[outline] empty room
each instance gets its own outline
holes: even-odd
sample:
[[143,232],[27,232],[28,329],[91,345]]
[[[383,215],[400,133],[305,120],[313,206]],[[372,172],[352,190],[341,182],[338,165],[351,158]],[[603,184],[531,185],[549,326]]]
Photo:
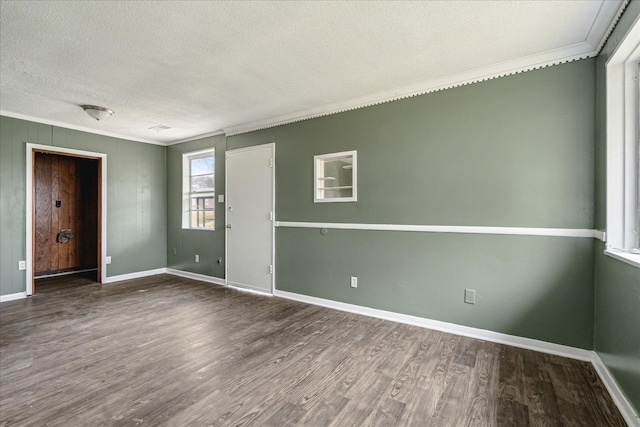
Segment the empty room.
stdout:
[[0,426],[640,426],[640,0],[468,1],[0,1]]

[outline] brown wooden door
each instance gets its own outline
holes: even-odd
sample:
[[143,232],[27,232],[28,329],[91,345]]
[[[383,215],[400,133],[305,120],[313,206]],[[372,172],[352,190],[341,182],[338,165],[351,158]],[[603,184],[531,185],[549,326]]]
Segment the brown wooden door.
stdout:
[[[46,153],[35,153],[34,164],[35,233],[34,244],[34,276],[38,276],[97,267],[97,245],[98,203],[97,177],[98,169],[97,160],[69,157]],[[71,238],[64,237],[64,230],[70,230]]]

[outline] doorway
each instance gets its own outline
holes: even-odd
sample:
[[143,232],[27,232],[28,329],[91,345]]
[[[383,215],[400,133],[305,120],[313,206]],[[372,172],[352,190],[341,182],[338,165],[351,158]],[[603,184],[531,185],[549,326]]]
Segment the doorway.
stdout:
[[98,159],[65,156],[44,152],[34,152],[34,159],[34,278],[97,270],[98,202],[97,192],[98,174]]
[[226,155],[226,252],[226,280],[228,285],[271,294],[274,288],[274,226],[275,176],[274,171],[275,143],[228,151]]
[[61,275],[92,272],[96,281],[102,283],[106,275],[103,257],[105,252],[106,218],[105,212],[106,162],[106,154],[31,144],[27,144],[27,222],[26,285],[27,295],[35,294],[35,279]]

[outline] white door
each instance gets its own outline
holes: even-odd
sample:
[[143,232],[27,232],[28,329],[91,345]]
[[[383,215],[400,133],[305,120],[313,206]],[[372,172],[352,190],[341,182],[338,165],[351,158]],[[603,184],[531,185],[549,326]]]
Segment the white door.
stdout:
[[229,285],[265,292],[272,293],[273,284],[274,218],[274,164],[275,144],[267,144],[243,149],[231,150],[226,153],[226,215],[227,269],[226,278]]

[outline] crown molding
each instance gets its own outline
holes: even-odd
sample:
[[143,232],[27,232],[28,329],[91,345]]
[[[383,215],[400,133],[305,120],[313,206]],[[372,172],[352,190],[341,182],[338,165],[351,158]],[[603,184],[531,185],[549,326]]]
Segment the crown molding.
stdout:
[[596,56],[624,10],[629,0],[603,1],[584,42],[488,66],[478,68],[450,75],[434,78],[415,84],[403,86],[392,90],[382,91],[344,101],[328,104],[323,106],[224,128],[224,133],[228,136],[236,135],[344,112],[448,89],[481,82],[511,75]]
[[24,120],[74,130],[110,137],[149,144],[165,146],[166,144],[161,142],[128,136],[128,135],[111,132],[98,130],[97,129],[74,125],[62,122],[11,112],[4,110],[0,110],[0,115],[12,118]]
[[447,76],[431,79],[417,84],[404,86],[393,90],[383,91],[323,106],[230,127],[224,128],[225,135],[231,136],[335,114],[372,106],[453,88],[481,82],[524,72],[596,56],[597,52],[588,43],[582,43],[566,48],[547,52],[518,59]]
[[631,0],[603,0],[584,41],[576,44],[504,62],[445,76],[436,77],[416,84],[402,86],[391,90],[377,92],[343,101],[232,126],[195,136],[164,142],[130,136],[123,134],[98,130],[91,128],[0,110],[0,115],[116,138],[163,146],[168,146],[219,135],[232,136],[354,110],[421,95],[476,83],[597,56],[605,44],[630,1]]
[[[613,31],[629,3],[630,0],[623,0],[619,5],[615,14],[610,20],[610,23],[607,29],[601,37],[596,50],[598,55],[602,49]],[[596,22],[600,18],[605,4],[610,8],[614,7],[606,2],[604,2],[596,18]],[[588,40],[593,30],[594,26],[593,26],[589,33]],[[611,12],[608,8],[606,12]],[[606,24],[600,24],[605,26]]]
[[169,146],[184,143],[198,140],[206,138],[225,134],[224,130],[217,130],[215,131],[195,136],[177,140],[176,141],[172,141],[165,144],[163,145]]
[[220,130],[181,139],[175,141],[163,142],[134,137],[128,135],[105,131],[98,130],[91,128],[69,124],[53,120],[44,119],[37,117],[11,112],[4,110],[0,110],[0,115],[12,118],[30,121],[32,122],[85,132],[93,134],[144,143],[162,146],[169,146],[182,143],[219,135],[224,135],[224,131]]

